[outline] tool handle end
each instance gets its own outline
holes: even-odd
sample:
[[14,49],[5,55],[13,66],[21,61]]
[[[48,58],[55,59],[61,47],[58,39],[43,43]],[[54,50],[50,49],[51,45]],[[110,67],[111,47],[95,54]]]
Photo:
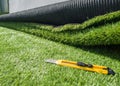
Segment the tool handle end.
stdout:
[[112,69],[108,67],[107,69],[108,71],[108,75],[115,75],[115,73]]

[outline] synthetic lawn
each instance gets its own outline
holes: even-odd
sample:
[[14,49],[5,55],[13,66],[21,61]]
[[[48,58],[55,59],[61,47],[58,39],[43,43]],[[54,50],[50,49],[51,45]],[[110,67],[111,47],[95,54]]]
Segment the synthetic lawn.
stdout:
[[38,36],[51,40],[75,46],[87,46],[104,45],[119,45],[120,43],[120,11],[116,11],[116,12],[109,13],[101,16],[96,17],[85,22],[81,24],[69,24],[61,26],[56,26],[39,24],[32,23],[28,23],[12,22],[0,22],[0,26],[2,26],[17,30],[21,31]]
[[[24,86],[69,86],[119,86],[120,82],[119,80],[120,78],[120,10],[115,12],[96,17],[85,22],[81,24],[68,24],[60,26],[45,25],[41,24],[31,23],[9,22],[0,22],[0,77],[0,86],[19,86],[17,85]],[[46,64],[44,60],[49,58],[58,59],[63,59],[76,61],[80,61],[93,64],[102,65],[112,68],[116,73],[116,75],[115,76],[99,74],[71,68],[63,67],[52,64],[47,63]],[[58,42],[53,42],[49,40],[57,41]],[[65,44],[69,44],[67,45],[63,45]],[[47,39],[42,39],[45,38]]]
[[[97,47],[87,48],[78,48],[53,42],[45,39],[21,32],[9,29],[10,28],[0,27],[0,86],[51,86],[119,86],[120,84],[120,60],[119,45],[115,48],[109,47],[111,48],[105,48],[101,46]],[[115,76],[99,74],[97,73],[89,72],[81,70],[70,68],[47,63],[44,62],[44,60],[49,58],[58,59],[64,59],[76,61],[80,61],[93,64],[102,65],[107,66],[111,68],[116,72]]]

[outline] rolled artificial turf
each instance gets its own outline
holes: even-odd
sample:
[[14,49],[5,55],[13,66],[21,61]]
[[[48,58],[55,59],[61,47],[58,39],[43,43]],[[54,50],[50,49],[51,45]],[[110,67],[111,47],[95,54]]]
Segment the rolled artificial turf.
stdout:
[[36,8],[32,9],[19,12],[8,14],[0,16],[0,21],[7,21],[14,22],[12,21],[17,22],[15,21],[24,22],[35,22],[47,24],[59,25],[63,24],[72,23],[80,23],[84,21],[94,17],[100,15],[115,11],[120,10],[120,0],[70,0],[60,3],[50,5]]
[[[104,45],[119,45],[120,43],[120,11],[115,12],[111,13],[96,17],[83,23],[84,24],[70,24],[62,26],[57,27],[50,25],[46,25],[34,23],[30,23],[10,22],[0,22],[0,26],[9,27],[9,28],[21,31],[28,33],[45,38],[51,40],[67,44],[75,46],[87,46]],[[80,27],[77,26],[82,26],[82,28]],[[76,28],[73,28],[74,27]]]
[[81,23],[74,24],[76,23],[71,24],[67,24],[60,26],[56,27],[53,29],[51,30],[54,32],[70,31],[77,31],[75,30],[79,31],[77,30],[83,30],[88,28],[101,26],[108,23],[113,23],[119,21],[120,21],[120,9],[119,11],[115,11],[115,12],[108,13],[104,15],[97,16],[84,22],[80,24]]

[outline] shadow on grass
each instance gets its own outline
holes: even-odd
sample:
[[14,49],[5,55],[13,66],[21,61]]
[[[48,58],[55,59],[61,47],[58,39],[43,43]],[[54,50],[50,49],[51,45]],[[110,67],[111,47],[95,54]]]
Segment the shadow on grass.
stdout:
[[[120,62],[120,45],[109,45],[107,46],[103,45],[99,46],[100,45],[96,46],[78,46],[80,47],[76,46],[72,46],[74,47],[82,49],[85,51],[89,51],[89,52],[101,55],[109,57],[113,59],[119,60]],[[25,31],[20,31],[20,30],[12,27],[6,26],[2,26],[5,27],[6,27],[10,29],[22,32],[23,32]],[[36,36],[37,36],[37,35],[27,32],[24,33],[30,34]],[[71,46],[73,45],[65,44]],[[39,35],[38,37],[40,37]]]
[[120,45],[114,45],[104,46],[100,45],[102,46],[91,46],[77,47],[78,48],[83,49],[83,50],[91,52],[96,54],[103,55],[109,57],[113,59],[119,60],[120,62]]

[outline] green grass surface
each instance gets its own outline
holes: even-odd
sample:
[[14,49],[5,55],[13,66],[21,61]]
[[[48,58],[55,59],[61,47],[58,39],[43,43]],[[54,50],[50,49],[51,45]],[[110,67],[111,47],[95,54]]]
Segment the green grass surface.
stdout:
[[[94,46],[95,45],[116,45],[120,44],[120,22],[116,22],[118,23],[108,24],[107,24],[103,26],[97,27],[93,27],[85,30],[79,31],[59,32],[61,33],[57,32],[53,32],[46,30],[41,29],[42,25],[39,25],[39,28],[38,25],[34,24],[34,26],[29,23],[0,23],[1,26],[9,27],[9,28],[25,32],[31,34],[41,37],[51,40],[67,44],[77,46],[90,45]],[[36,26],[38,27],[35,27]]]
[[10,12],[0,12],[0,15],[7,14]]
[[57,27],[54,26],[31,23],[27,23],[13,22],[0,22],[0,26],[2,26],[17,30],[21,31],[38,36],[51,40],[67,44],[77,46],[84,46],[89,45],[93,46],[98,45],[119,45],[120,43],[120,11],[115,11],[117,12],[114,12],[100,16],[94,18],[87,21],[82,24],[70,24]]
[[[101,46],[97,47],[81,48],[83,47],[76,48],[71,46],[65,45],[40,38],[32,35],[26,34],[22,32],[11,30],[7,28],[0,27],[0,86],[119,86],[120,82],[120,59],[119,46],[115,47],[116,46],[105,48]],[[82,61],[88,63],[102,65],[110,67],[116,72],[116,75],[114,76],[105,75],[96,73],[88,72],[71,68],[63,67],[52,64],[45,63],[44,60],[48,58],[59,59],[64,59],[76,61]]]
[[104,25],[108,23],[112,23],[115,22],[120,21],[120,11],[116,11],[114,12],[108,13],[104,15],[97,16],[84,22],[81,24],[67,24],[62,26],[56,27],[51,31],[56,32],[69,31],[73,31],[78,30],[76,31],[81,30],[88,29],[88,28],[100,26]]
[[[57,26],[47,25],[32,23],[8,22],[0,22],[0,86],[119,86],[120,84],[120,29],[120,11],[116,11],[118,12],[115,12],[96,17],[85,22],[81,24],[69,24],[61,26]],[[105,75],[76,69],[58,66],[53,64],[45,63],[44,60],[49,58],[58,59],[63,59],[76,61],[80,61],[93,64],[102,65],[112,68],[116,73],[116,75],[114,76]],[[57,41],[58,42],[53,42],[53,41]],[[47,38],[45,39],[42,38]]]

